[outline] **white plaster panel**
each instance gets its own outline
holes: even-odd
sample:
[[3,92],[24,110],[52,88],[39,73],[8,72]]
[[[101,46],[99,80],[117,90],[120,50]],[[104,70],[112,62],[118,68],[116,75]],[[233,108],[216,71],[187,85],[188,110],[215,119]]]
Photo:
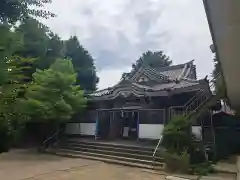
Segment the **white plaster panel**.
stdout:
[[87,135],[95,135],[96,127],[96,123],[68,123],[66,126],[66,128],[65,133],[68,134],[72,134]]
[[163,124],[139,124],[139,138],[142,139],[160,139],[160,135],[161,136],[163,132],[164,126]]
[[96,129],[96,123],[81,123],[80,126],[80,131],[81,135],[95,135]]

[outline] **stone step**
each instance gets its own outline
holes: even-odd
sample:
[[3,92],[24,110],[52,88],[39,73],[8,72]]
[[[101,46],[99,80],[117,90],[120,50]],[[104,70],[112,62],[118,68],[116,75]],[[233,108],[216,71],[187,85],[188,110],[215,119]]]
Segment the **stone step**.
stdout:
[[[133,158],[147,160],[151,160],[153,159],[152,154],[148,155],[150,154],[145,155],[147,154],[144,155],[140,153],[135,150],[134,152],[124,152],[125,149],[119,149],[117,150],[113,148],[107,150],[105,149],[93,147],[88,147],[72,146],[66,145],[64,146],[62,145],[58,148],[63,149],[73,150],[75,151],[88,152],[101,154],[105,154],[117,156]],[[155,161],[159,162],[163,162],[163,158],[157,157],[155,157]]]
[[132,149],[126,146],[127,147],[123,147],[107,146],[103,146],[103,145],[101,146],[93,144],[88,144],[82,143],[84,144],[78,143],[61,143],[60,142],[59,147],[64,146],[74,147],[83,148],[96,149],[100,149],[106,151],[112,151],[128,153],[140,154],[141,155],[151,156],[153,155],[153,151],[147,150],[136,149]]
[[60,150],[52,150],[47,152],[66,157],[77,158],[81,158],[95,160],[101,161],[103,162],[117,164],[122,165],[135,167],[149,169],[161,170],[164,169],[165,164],[163,163],[155,162],[154,166],[152,166],[152,162],[150,161],[145,161],[137,159],[121,157],[115,156],[98,154],[94,153],[81,152],[81,153],[68,150],[58,149]]
[[88,152],[77,151],[66,149],[57,149],[56,152],[61,152],[66,153],[77,154],[75,155],[80,154],[89,156],[100,157],[110,159],[114,159],[123,161],[136,163],[143,164],[152,165],[153,163],[158,166],[159,165],[165,164],[161,162],[153,162],[151,158],[151,160],[147,160],[134,158],[125,157],[112,155],[96,153]]
[[64,140],[61,142],[66,143],[83,144],[99,146],[106,147],[124,148],[126,148],[127,146],[128,149],[137,150],[149,151],[153,152],[154,151],[154,147],[140,146],[129,144],[122,144],[111,142],[107,142],[97,141],[99,140],[95,141],[90,141],[78,139],[68,138]]

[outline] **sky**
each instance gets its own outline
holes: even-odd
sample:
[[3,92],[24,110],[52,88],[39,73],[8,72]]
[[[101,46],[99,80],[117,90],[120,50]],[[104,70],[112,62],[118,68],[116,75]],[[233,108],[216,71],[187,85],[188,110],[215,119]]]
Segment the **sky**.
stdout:
[[66,39],[73,35],[77,36],[81,44],[88,50],[95,60],[97,70],[97,74],[100,78],[98,89],[106,88],[115,84],[119,81],[122,73],[130,71],[132,63],[138,59],[142,53],[149,50],[156,51],[162,50],[173,60],[173,64],[178,64],[187,62],[194,59],[194,62],[197,68],[197,72],[198,78],[203,78],[207,75],[210,76],[213,68],[213,55],[209,47],[212,43],[211,37],[202,0],[100,0],[53,0],[53,2],[45,7],[57,15],[57,17],[42,21],[49,26],[53,32],[57,33],[61,38]]

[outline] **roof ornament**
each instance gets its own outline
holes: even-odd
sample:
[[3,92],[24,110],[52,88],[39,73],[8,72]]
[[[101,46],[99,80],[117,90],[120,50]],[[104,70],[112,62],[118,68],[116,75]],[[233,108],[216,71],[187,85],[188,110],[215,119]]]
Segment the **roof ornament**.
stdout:
[[180,82],[180,81],[177,77],[175,80],[176,85],[177,84],[181,83]]
[[208,81],[208,75],[206,75],[204,79],[204,80]]

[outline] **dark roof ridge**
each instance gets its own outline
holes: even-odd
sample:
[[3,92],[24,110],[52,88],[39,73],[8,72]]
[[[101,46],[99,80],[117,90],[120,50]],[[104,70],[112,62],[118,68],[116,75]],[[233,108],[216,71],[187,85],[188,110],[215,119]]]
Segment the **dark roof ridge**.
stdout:
[[206,80],[206,78],[198,79],[199,80],[195,79],[192,79],[183,77],[183,79],[182,77],[180,81],[193,82],[197,82],[201,81]]
[[[194,60],[194,59],[185,63],[174,65],[162,67],[157,67],[152,69],[154,69],[161,72],[162,71],[171,70],[180,68],[184,68],[185,65],[189,64],[193,64]],[[151,66],[150,68],[152,68]]]

